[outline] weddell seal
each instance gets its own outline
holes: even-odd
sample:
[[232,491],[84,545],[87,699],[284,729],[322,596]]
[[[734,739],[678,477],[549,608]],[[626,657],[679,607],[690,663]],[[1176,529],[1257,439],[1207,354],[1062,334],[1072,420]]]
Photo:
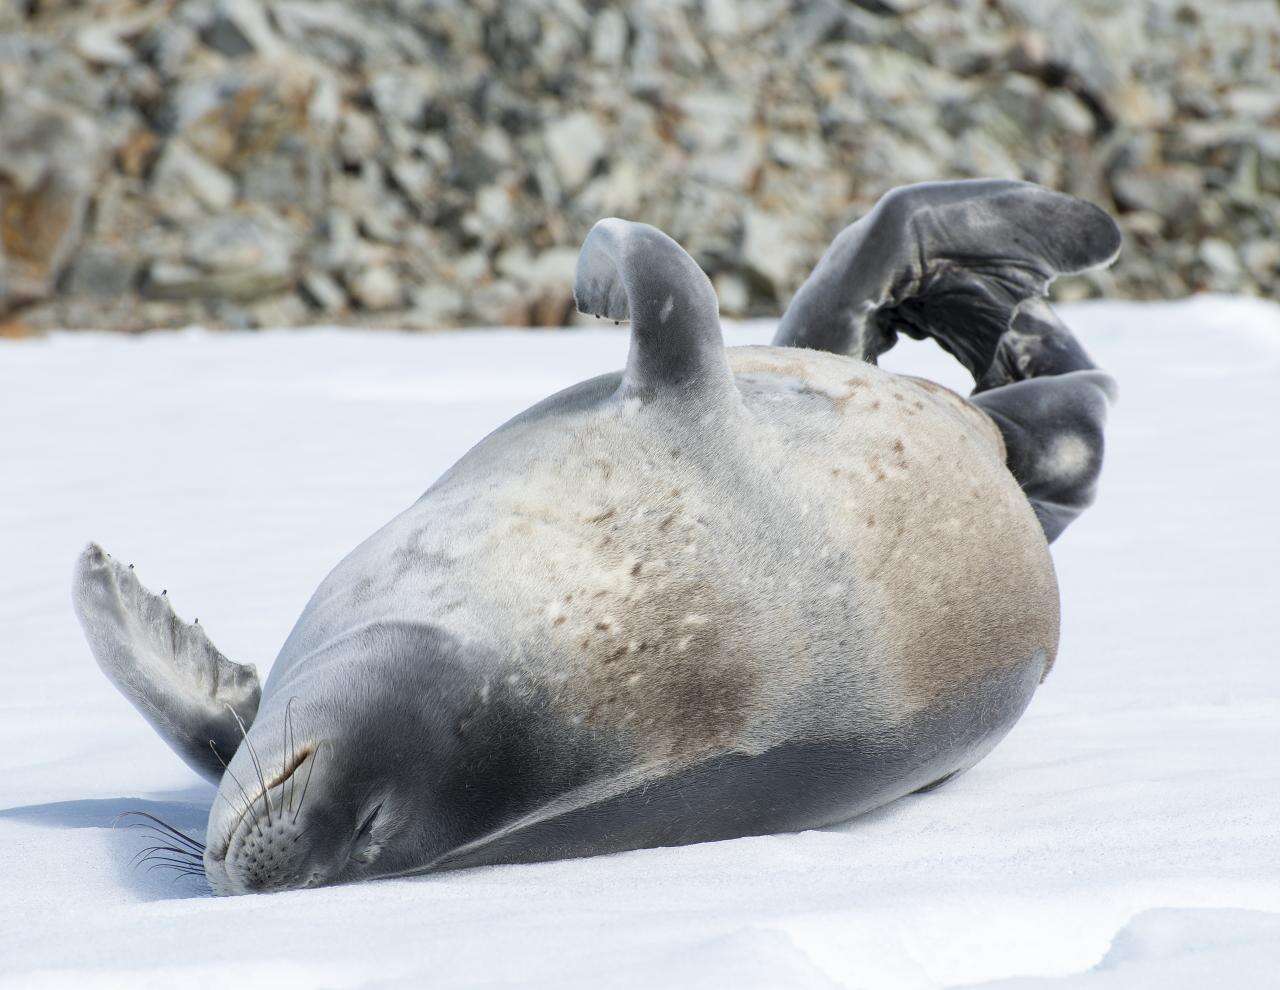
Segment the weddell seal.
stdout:
[[[267,891],[414,874],[481,864],[527,862],[824,826],[941,782],[975,764],[1012,727],[1055,658],[1059,632],[1058,590],[1047,544],[1091,501],[1101,462],[1103,418],[1111,386],[1040,297],[1053,277],[1109,263],[1119,251],[1118,227],[1095,206],[1027,183],[974,180],[899,188],[837,238],[781,319],[774,346],[724,348],[713,287],[693,259],[658,229],[613,218],[596,223],[581,249],[574,293],[580,311],[632,324],[627,366],[552,395],[484,438],[410,507],[341,561],[307,604],[260,690],[255,670],[232,662],[116,561],[91,544],[76,566],[73,602],[99,666],[191,767],[220,785],[204,841],[178,834],[153,856],[181,871],[205,873],[215,893]],[[926,380],[886,373],[873,363],[900,332],[934,339],[972,371],[978,388],[968,400]]]

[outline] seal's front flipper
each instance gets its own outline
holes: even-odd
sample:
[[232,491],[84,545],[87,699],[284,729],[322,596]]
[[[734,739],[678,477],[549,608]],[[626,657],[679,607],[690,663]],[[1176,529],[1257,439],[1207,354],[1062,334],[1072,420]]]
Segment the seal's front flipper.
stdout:
[[95,544],[89,544],[75,565],[73,604],[95,659],[106,675],[192,769],[215,783],[222,778],[223,762],[229,762],[243,736],[237,717],[248,727],[256,714],[260,698],[260,685],[255,668],[231,662],[213,646],[198,623],[187,624],[175,615],[166,593],[153,594],[140,584],[131,567],[124,567]]
[[787,308],[773,343],[851,354],[871,362],[892,346],[899,331],[921,340],[930,336],[970,370],[980,391],[1033,375],[1011,374],[1010,361],[1016,357],[1006,340],[1024,303],[1043,295],[1054,278],[1109,264],[1119,254],[1120,234],[1116,224],[1104,211],[1082,200],[1029,183],[998,179],[913,184],[890,191],[869,213],[839,234]]
[[596,222],[583,244],[576,267],[574,295],[579,312],[632,323],[631,349],[620,389],[621,394],[642,397],[738,397],[724,348],[717,299],[708,277],[688,254],[664,232],[643,223],[607,218]]

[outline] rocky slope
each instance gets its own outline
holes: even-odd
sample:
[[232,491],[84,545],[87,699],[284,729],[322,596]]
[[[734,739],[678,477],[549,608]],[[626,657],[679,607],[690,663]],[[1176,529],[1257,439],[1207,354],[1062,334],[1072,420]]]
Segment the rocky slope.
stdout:
[[1090,198],[1119,214],[1127,235],[1124,257],[1110,273],[1062,284],[1062,293],[1165,297],[1202,289],[1275,294],[1280,286],[1280,2],[1256,0],[668,0],[614,4],[575,0],[94,0],[9,0],[0,6],[0,317],[11,332],[55,326],[133,329],[198,323],[236,327],[324,322],[429,328],[465,324],[558,325],[571,317],[570,281],[577,245],[594,219],[610,213],[655,222],[688,247],[714,279],[729,315],[776,313],[837,230],[890,186],[929,178],[992,175],[1028,178]]

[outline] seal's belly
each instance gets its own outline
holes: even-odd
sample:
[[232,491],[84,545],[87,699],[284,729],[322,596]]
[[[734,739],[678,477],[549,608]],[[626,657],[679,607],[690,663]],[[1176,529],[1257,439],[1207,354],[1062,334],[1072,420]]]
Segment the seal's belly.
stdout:
[[[1058,595],[1042,531],[1004,463],[1000,438],[986,418],[944,388],[819,352],[750,348],[730,352],[747,422],[724,430],[710,410],[679,418],[640,402],[597,401],[613,392],[608,380],[590,383],[498,430],[419,501],[340,565],[318,592],[284,651],[300,678],[349,623],[434,627],[470,648],[453,697],[467,699],[455,722],[471,729],[512,710],[539,727],[537,750],[521,757],[554,780],[564,752],[601,752],[601,763],[545,790],[517,821],[484,821],[440,866],[548,858],[817,826],[849,818],[971,765],[1002,737],[1021,713],[1057,647]],[[488,775],[475,788],[501,786]]]
[[750,448],[735,458],[720,445],[716,422],[690,420],[668,430],[628,421],[648,414],[644,407],[588,412],[565,428],[572,441],[527,458],[522,471],[486,496],[475,513],[487,522],[472,531],[470,597],[482,599],[485,614],[500,615],[513,644],[506,679],[527,682],[548,697],[556,718],[628,739],[638,763],[686,764],[720,752],[761,753],[783,744],[841,740],[893,733],[996,676],[1051,661],[1057,642],[1057,593],[1047,549],[1031,509],[1003,463],[999,436],[986,418],[944,388],[830,354],[769,348],[730,351],[751,426]]

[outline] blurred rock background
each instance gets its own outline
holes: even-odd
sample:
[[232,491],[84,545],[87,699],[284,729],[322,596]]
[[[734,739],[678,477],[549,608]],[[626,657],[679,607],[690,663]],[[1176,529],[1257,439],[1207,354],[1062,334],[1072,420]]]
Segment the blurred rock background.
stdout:
[[1208,290],[1280,295],[1280,0],[652,0],[621,4],[580,0],[0,0],[0,319],[11,334],[58,326],[133,329],[193,324],[234,327],[329,323],[427,328],[473,324],[559,325],[571,318],[570,282],[578,245],[594,219],[614,214],[656,223],[688,248],[713,278],[727,316],[777,314],[835,233],[891,186],[937,177],[1018,176],[1085,196],[1117,214],[1127,235],[1122,261],[1107,273],[1060,283],[1059,294],[1157,298]]

